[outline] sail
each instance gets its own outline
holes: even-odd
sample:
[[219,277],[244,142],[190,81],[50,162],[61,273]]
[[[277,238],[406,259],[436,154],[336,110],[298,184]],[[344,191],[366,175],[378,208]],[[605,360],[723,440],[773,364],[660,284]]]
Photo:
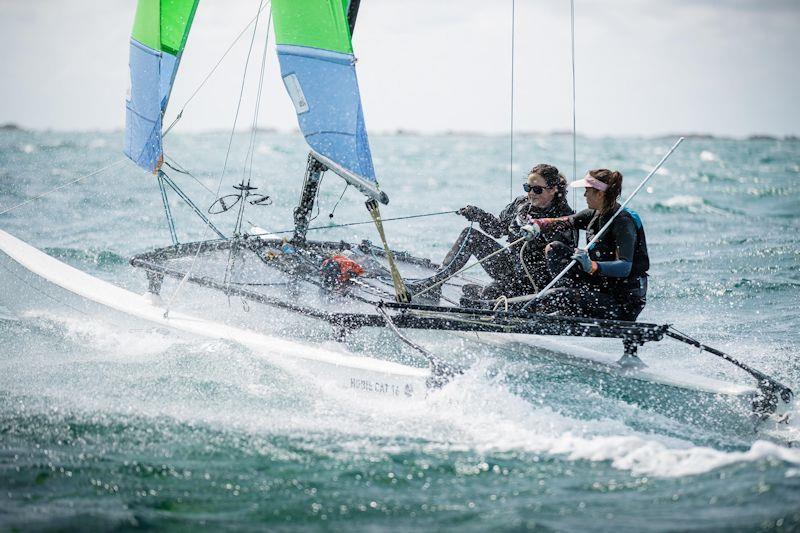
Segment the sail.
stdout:
[[162,120],[180,60],[199,0],[139,0],[130,42],[129,66],[130,70],[130,93],[126,102],[126,120],[124,153],[139,166],[150,171],[155,170],[162,155]]
[[346,0],[272,0],[275,36],[282,77],[287,91],[294,105],[300,128],[307,142],[321,162],[370,195],[389,201],[378,189],[364,119],[351,40],[351,30],[347,15],[350,1]]

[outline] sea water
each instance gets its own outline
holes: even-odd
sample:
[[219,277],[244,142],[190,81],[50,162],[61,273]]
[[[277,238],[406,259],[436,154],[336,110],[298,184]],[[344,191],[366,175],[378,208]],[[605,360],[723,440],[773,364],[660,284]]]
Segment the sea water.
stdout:
[[[163,332],[126,330],[70,312],[55,303],[19,314],[12,303],[26,298],[27,287],[20,285],[0,296],[0,529],[92,529],[167,528],[262,529],[585,530],[800,530],[800,449],[791,446],[797,427],[758,433],[741,421],[728,420],[724,397],[700,402],[663,388],[642,399],[625,379],[609,388],[608,379],[576,370],[558,360],[434,335],[408,332],[432,350],[472,362],[466,373],[422,402],[397,407],[351,396],[268,363],[234,344],[177,338]],[[800,144],[797,140],[688,138],[631,204],[644,220],[651,260],[649,302],[640,320],[671,323],[800,390],[800,216]],[[143,275],[127,266],[129,256],[171,242],[156,179],[126,161],[0,216],[0,227],[73,266],[140,293],[147,287]],[[497,135],[372,135],[375,168],[391,202],[381,210],[384,218],[453,210],[472,203],[496,214],[518,193],[527,170],[536,163],[551,162],[572,178],[571,137],[522,133],[515,138],[514,165],[509,169],[508,138]],[[270,206],[247,206],[244,222],[273,231],[290,230],[304,171],[306,149],[298,133],[258,132],[251,169],[244,163],[249,136],[237,133],[224,176],[226,133],[176,134],[166,144],[174,166],[191,172],[165,171],[205,209],[245,176],[273,201]],[[7,128],[0,132],[0,211],[121,160],[121,133],[32,132]],[[578,138],[577,173],[601,167],[621,170],[630,193],[676,139]],[[390,245],[440,261],[467,221],[453,214],[385,222]],[[749,384],[751,378],[710,355],[667,341],[652,349],[649,364]],[[361,195],[330,173],[323,180],[312,227],[370,220]],[[212,237],[174,194],[169,198],[181,242]],[[314,238],[378,241],[372,225],[314,230]],[[236,209],[212,219],[227,234],[235,223]],[[585,207],[582,195],[569,195],[574,207]],[[660,406],[680,403],[680,410],[660,410]]]

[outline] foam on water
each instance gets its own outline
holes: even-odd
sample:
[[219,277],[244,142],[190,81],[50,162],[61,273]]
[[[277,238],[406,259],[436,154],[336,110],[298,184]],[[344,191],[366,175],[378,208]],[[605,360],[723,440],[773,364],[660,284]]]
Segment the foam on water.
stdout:
[[725,210],[715,206],[710,202],[701,197],[690,195],[676,195],[656,204],[656,208],[660,208],[669,211],[674,211],[678,212],[683,211],[691,213],[706,213],[722,215],[730,214]]
[[59,326],[64,329],[63,335],[66,341],[91,346],[93,350],[107,358],[112,358],[117,361],[138,362],[149,361],[153,356],[162,355],[180,341],[168,331],[157,327],[137,329],[127,329],[116,327],[94,320],[88,320],[84,317],[65,314],[48,310],[39,310],[23,313],[25,318]]
[[[303,375],[302,369],[295,373],[263,366],[261,359],[224,343],[208,342],[185,345],[166,334],[150,331],[124,331],[95,323],[45,312],[27,315],[27,319],[57,323],[64,329],[64,340],[91,347],[91,356],[82,355],[73,361],[102,367],[105,375],[87,387],[85,379],[75,379],[69,366],[62,362],[43,385],[40,374],[36,374],[37,383],[17,383],[13,388],[20,392],[35,390],[49,397],[57,396],[62,407],[112,415],[120,410],[119,394],[127,397],[123,410],[127,416],[153,417],[168,416],[178,421],[252,433],[293,436],[333,433],[345,450],[383,454],[425,450],[472,451],[483,454],[521,452],[565,457],[571,461],[609,462],[614,468],[640,475],[671,477],[698,475],[730,464],[775,460],[800,467],[800,449],[789,449],[769,442],[755,441],[747,451],[723,451],[695,445],[690,441],[632,429],[619,419],[584,420],[567,417],[546,406],[535,405],[509,391],[502,377],[488,372],[488,362],[480,363],[422,402],[401,403],[364,397]],[[215,390],[227,391],[228,397],[193,395],[189,389],[198,378]],[[154,384],[171,382],[184,383],[175,389],[153,390]],[[136,386],[152,392],[152,396],[135,393]],[[160,376],[161,372],[178,370],[178,374]],[[397,442],[386,447],[386,440]]]
[[[463,449],[473,449],[485,453],[500,451],[523,451],[546,454],[565,455],[571,460],[608,461],[616,468],[629,471],[637,475],[645,474],[666,477],[677,477],[701,474],[729,464],[773,459],[800,466],[800,449],[791,449],[769,442],[757,441],[746,452],[726,452],[695,445],[688,441],[635,431],[617,420],[579,420],[566,417],[547,407],[536,407],[508,391],[496,380],[487,381],[481,368],[475,368],[442,391],[431,396],[426,404],[409,413],[402,413],[406,423],[403,429],[418,437]],[[429,431],[419,431],[427,425]]]
[[702,150],[700,153],[699,157],[701,161],[706,162],[711,162],[718,161],[718,156],[714,153],[708,150]]

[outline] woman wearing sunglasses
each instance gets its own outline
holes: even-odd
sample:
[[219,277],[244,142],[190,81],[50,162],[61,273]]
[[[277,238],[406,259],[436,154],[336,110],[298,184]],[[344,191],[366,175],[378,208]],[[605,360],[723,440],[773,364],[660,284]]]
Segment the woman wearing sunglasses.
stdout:
[[[559,217],[574,214],[566,199],[566,180],[553,165],[539,164],[531,169],[522,185],[524,194],[517,197],[496,216],[476,206],[468,205],[457,212],[469,221],[479,224],[480,230],[471,225],[463,230],[444,259],[441,268],[434,276],[408,285],[413,295],[425,291],[420,297],[438,299],[441,293],[439,285],[432,287],[465,266],[471,257],[481,259],[504,247],[494,239],[505,237],[510,243],[522,236],[520,228],[534,219],[549,217]],[[520,259],[521,243],[486,260],[480,264],[494,281],[485,288],[475,285],[464,286],[465,296],[470,299],[491,299],[503,295],[510,296],[530,293],[536,289],[530,278],[539,286],[543,286],[552,278],[546,262],[544,249],[548,242],[555,240],[571,244],[576,244],[574,231],[568,228],[539,234],[525,246],[523,257],[525,268]]]
[[[572,276],[565,276],[562,286],[551,289],[537,302],[535,310],[539,312],[588,317],[635,320],[645,306],[649,260],[644,230],[639,216],[627,207],[618,214],[610,227],[588,252],[574,247],[572,243],[552,242],[546,247],[546,257],[553,276],[561,271],[573,258],[581,268],[573,268]],[[529,227],[535,235],[539,231],[551,232],[558,229],[585,229],[588,243],[620,207],[617,201],[621,193],[623,177],[621,173],[604,169],[588,171],[584,178],[571,183],[570,187],[586,188],[584,194],[588,208],[572,216],[534,220]]]

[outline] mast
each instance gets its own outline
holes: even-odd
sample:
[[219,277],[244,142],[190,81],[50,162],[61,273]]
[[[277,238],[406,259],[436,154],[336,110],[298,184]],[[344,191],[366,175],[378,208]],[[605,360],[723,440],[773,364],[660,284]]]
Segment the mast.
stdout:
[[321,179],[326,167],[315,158],[312,151],[308,157],[306,172],[299,205],[294,209],[294,219],[295,227],[292,242],[299,243],[303,243],[306,237],[306,233],[309,225],[309,215],[311,214]]
[[360,4],[360,0],[350,0],[348,8],[347,15],[349,27],[351,38],[353,34]]

